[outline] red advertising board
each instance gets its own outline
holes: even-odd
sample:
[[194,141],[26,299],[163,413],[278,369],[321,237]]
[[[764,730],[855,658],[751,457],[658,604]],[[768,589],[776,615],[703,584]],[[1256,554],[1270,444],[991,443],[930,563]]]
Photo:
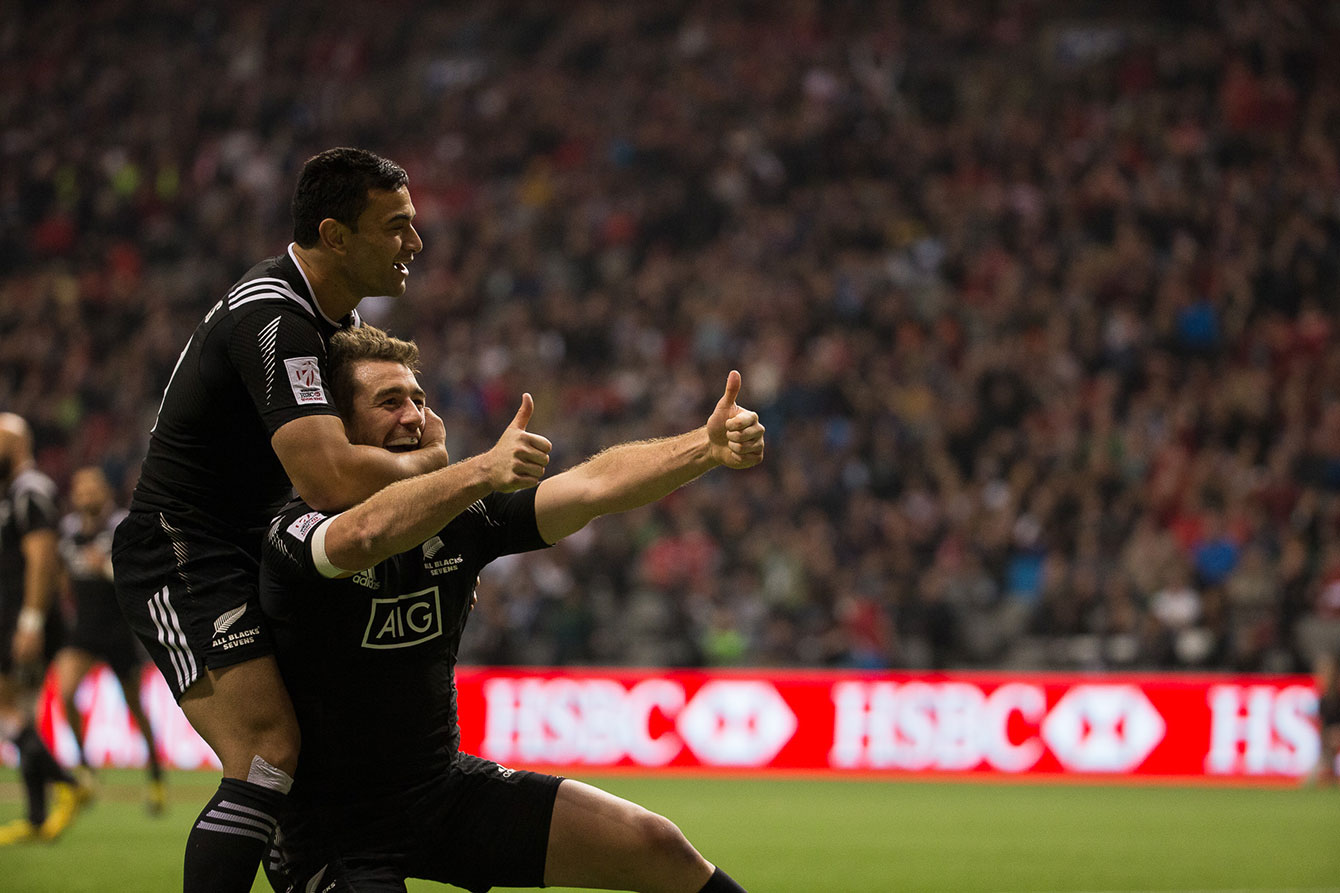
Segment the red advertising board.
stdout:
[[[1318,756],[1315,689],[1307,676],[854,673],[834,671],[712,671],[460,668],[458,674],[463,749],[509,765],[573,770],[582,768],[679,769],[701,772],[769,771],[900,776],[1078,778],[1291,783],[1311,769]],[[145,756],[113,677],[102,668],[82,686],[76,700],[88,723],[88,757],[94,765],[142,765]],[[218,766],[213,755],[188,726],[156,671],[148,669],[142,687],[160,755],[171,765],[188,768]],[[41,728],[64,762],[74,758],[73,740],[47,685]]]
[[1166,779],[1295,779],[1309,770],[1317,759],[1316,695],[1309,678],[1292,676],[1250,677],[1161,675],[1117,676],[799,672],[663,672],[490,670],[459,673],[464,749],[504,763],[553,766],[688,767],[700,770],[797,770],[801,771],[1161,778]]

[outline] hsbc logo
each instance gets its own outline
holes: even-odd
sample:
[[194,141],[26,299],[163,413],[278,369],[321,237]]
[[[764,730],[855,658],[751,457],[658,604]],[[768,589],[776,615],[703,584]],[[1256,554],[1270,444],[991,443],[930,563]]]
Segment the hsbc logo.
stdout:
[[1138,687],[1131,685],[1081,685],[1071,688],[1048,710],[1043,687],[1021,682],[1004,684],[988,694],[968,682],[852,682],[837,683],[832,690],[836,712],[835,735],[829,763],[836,768],[964,771],[985,764],[1002,772],[1024,772],[1034,767],[1048,750],[1067,771],[1102,773],[1126,772],[1139,766],[1165,737],[1166,722]]
[[1126,772],[1140,765],[1164,736],[1167,723],[1138,687],[1129,685],[1079,685],[1068,691],[1054,707],[1042,724],[1041,734],[1061,763],[1072,771],[1107,772]]
[[798,725],[795,715],[772,684],[761,681],[721,681],[710,682],[703,686],[679,716],[678,730],[690,747],[703,763],[719,766],[758,766],[770,762],[793,735]]
[[1158,685],[1159,677],[1059,680],[1055,677],[987,681],[971,678],[712,678],[685,673],[629,681],[599,676],[485,676],[478,683],[486,705],[482,736],[469,746],[492,760],[553,765],[693,765],[734,768],[780,767],[901,772],[1089,773],[1096,774],[1300,776],[1316,763],[1320,743],[1313,723],[1318,698],[1306,680],[1226,682],[1206,685]]
[[682,684],[668,679],[648,679],[629,687],[608,679],[491,678],[483,685],[487,709],[482,755],[499,762],[524,761],[553,764],[611,765],[625,759],[642,766],[665,766],[687,748],[702,764],[727,767],[766,766],[791,739],[799,725],[795,714],[770,682],[754,680],[720,680],[708,682],[689,699]]

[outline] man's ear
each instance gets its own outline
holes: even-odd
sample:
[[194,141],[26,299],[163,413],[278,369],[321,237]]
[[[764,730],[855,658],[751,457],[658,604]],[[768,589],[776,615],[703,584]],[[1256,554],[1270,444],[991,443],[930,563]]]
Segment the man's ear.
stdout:
[[349,227],[332,218],[325,218],[320,223],[318,229],[322,245],[327,249],[340,254],[344,253],[346,240],[350,232]]

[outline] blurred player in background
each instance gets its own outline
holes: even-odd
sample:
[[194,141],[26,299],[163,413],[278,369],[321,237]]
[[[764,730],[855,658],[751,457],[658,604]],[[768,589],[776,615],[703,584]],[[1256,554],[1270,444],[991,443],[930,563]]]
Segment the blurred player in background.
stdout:
[[[296,706],[304,737],[302,765],[280,827],[272,884],[292,890],[405,891],[405,877],[427,878],[477,891],[496,886],[566,886],[673,893],[743,891],[702,856],[671,821],[631,802],[577,781],[506,767],[459,751],[454,664],[480,569],[499,556],[546,548],[597,517],[651,503],[715,467],[750,468],[763,459],[764,430],[756,414],[735,405],[741,377],[733,371],[705,426],[681,435],[613,446],[569,471],[541,480],[549,460],[550,441],[526,430],[534,406],[528,393],[512,422],[492,450],[415,480],[395,483],[345,513],[327,513],[299,500],[286,507],[271,527],[263,558],[262,602],[272,615],[280,664]],[[414,376],[418,349],[367,325],[331,339],[334,397],[355,442],[392,451],[414,447],[427,417],[423,392]],[[452,470],[472,482],[464,490]]]
[[413,258],[424,246],[416,231],[407,175],[401,167],[364,149],[336,148],[315,155],[304,164],[292,200],[294,240],[283,254],[257,263],[207,314],[187,342],[166,387],[127,516],[116,529],[113,550],[116,589],[122,612],[156,664],[193,727],[220,758],[224,777],[188,835],[184,864],[185,893],[250,891],[275,818],[293,779],[300,743],[297,723],[278,671],[257,594],[261,541],[272,516],[294,491],[322,510],[346,508],[395,480],[440,468],[447,461],[442,420],[430,416],[417,449],[399,454],[351,444],[325,389],[327,341],[334,332],[361,324],[355,308],[368,295],[403,295]]
[[[35,466],[31,430],[24,419],[12,413],[0,413],[0,576],[0,731],[16,745],[26,802],[26,815],[0,827],[0,845],[56,838],[67,828],[87,796],[70,773],[57,762],[37,731],[34,719],[34,700],[50,660],[62,641],[63,626],[56,597],[59,575],[57,486]],[[48,787],[54,798],[48,810]]]
[[1337,761],[1340,757],[1340,655],[1332,652],[1324,652],[1316,657],[1314,675],[1318,698],[1317,722],[1320,748],[1318,760],[1308,780],[1326,786],[1334,786],[1337,782]]
[[102,470],[94,466],[76,469],[70,480],[70,502],[73,510],[61,520],[59,548],[69,598],[74,608],[74,620],[67,644],[55,657],[54,668],[65,715],[79,749],[79,766],[76,771],[84,788],[92,789],[92,777],[84,747],[84,724],[74,698],[79,685],[99,661],[105,662],[119,681],[128,708],[146,742],[148,783],[146,806],[152,815],[162,814],[167,798],[150,723],[141,702],[141,677],[147,658],[123,619],[116,599],[111,558],[111,546],[115,527],[126,514],[116,506],[110,486]]

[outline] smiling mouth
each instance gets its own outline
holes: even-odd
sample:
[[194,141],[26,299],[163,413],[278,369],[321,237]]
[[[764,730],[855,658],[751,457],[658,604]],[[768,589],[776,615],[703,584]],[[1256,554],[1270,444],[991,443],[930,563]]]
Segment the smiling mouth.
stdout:
[[402,274],[407,275],[408,273],[408,265],[402,262],[398,262],[394,264],[394,268]]
[[404,452],[411,451],[417,448],[419,441],[417,437],[407,437],[409,436],[394,439],[386,444],[386,449],[393,452]]

